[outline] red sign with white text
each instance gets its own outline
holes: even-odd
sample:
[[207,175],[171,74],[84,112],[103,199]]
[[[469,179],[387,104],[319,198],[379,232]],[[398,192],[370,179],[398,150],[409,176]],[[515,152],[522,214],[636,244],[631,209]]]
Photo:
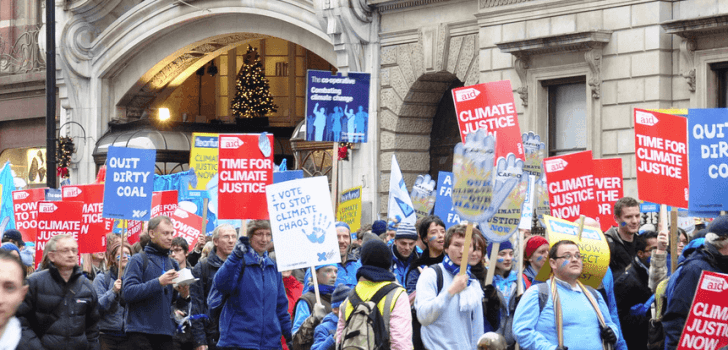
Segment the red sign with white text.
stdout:
[[594,175],[595,191],[598,208],[598,217],[596,218],[599,222],[603,232],[617,224],[614,218],[614,203],[623,196],[622,158],[610,158],[608,159],[594,159]]
[[512,152],[517,158],[524,159],[522,140],[517,113],[510,81],[505,81],[490,82],[454,89],[452,91],[462,143],[465,143],[467,134],[482,129],[496,136],[496,158],[505,157]]
[[595,191],[594,170],[591,150],[566,155],[547,158],[543,161],[546,178],[552,216],[573,222],[582,215],[594,218],[598,217],[598,210]]
[[678,344],[677,350],[699,349],[721,349],[728,344],[728,323],[726,313],[728,309],[728,275],[703,270],[696,290],[695,295]]
[[130,244],[134,244],[140,241],[139,237],[143,230],[144,222],[140,221],[133,220],[129,220],[126,225],[128,225],[126,235],[127,235],[127,239]]
[[635,145],[637,172],[638,195],[641,200],[683,208],[688,208],[688,159],[687,136],[687,119],[684,117],[638,109],[634,109]]
[[37,206],[39,201],[45,200],[45,189],[41,188],[36,189],[22,190],[12,192],[13,206],[16,228],[21,232],[23,241],[26,242],[34,242],[37,234],[37,217],[38,213]]
[[88,184],[90,185],[66,186],[62,186],[62,193],[63,201],[79,201],[83,202],[83,207],[82,212],[83,218],[81,230],[78,241],[79,249],[79,253],[89,253],[104,252],[106,246],[105,237],[106,233],[111,232],[113,228],[113,219],[102,218],[104,189],[104,184]]
[[157,191],[153,192],[152,199],[152,207],[150,217],[153,218],[157,216],[165,216],[170,217],[178,205],[178,190],[171,190],[169,191]]
[[[272,135],[268,135],[268,146],[258,144],[262,141],[259,134],[220,134],[219,139],[218,178],[218,219],[268,219],[266,192],[266,186],[273,182],[273,156],[272,147],[274,140]],[[267,158],[262,152],[267,151]]]
[[35,263],[37,267],[41,261],[46,244],[53,236],[64,234],[68,234],[73,235],[77,242],[81,231],[83,216],[83,202],[77,201],[64,201],[58,202],[42,201],[38,203],[38,228],[36,242],[36,247]]
[[183,237],[188,243],[190,252],[194,249],[200,235],[200,230],[202,226],[203,218],[193,213],[191,213],[181,208],[177,208],[171,216],[175,233],[175,237]]

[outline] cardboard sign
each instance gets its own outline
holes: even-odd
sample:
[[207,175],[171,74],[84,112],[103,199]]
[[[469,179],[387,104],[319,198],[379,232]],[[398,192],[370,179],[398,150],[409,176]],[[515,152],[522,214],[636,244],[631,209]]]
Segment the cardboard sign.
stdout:
[[362,205],[362,201],[361,197],[362,187],[361,186],[349,189],[343,192],[340,197],[337,213],[337,221],[341,221],[347,223],[351,230],[352,241],[356,239],[356,232],[361,228]]
[[83,202],[77,201],[63,201],[59,202],[41,201],[38,204],[38,228],[36,240],[36,246],[35,263],[37,267],[42,260],[45,247],[50,238],[57,235],[66,234],[72,235],[77,242],[81,232],[83,217]]
[[127,238],[130,244],[133,244],[139,242],[141,233],[142,233],[144,226],[144,222],[140,221],[132,220],[127,221],[127,227],[126,232]]
[[273,135],[259,134],[221,134],[219,140],[219,158],[218,203],[225,203],[218,206],[217,219],[268,219],[268,212],[263,204],[266,200],[265,187],[273,182],[273,154],[271,146],[274,142]]
[[190,190],[205,191],[207,183],[218,172],[218,134],[210,133],[193,133],[191,142],[189,166],[194,169],[197,179],[196,186],[190,185]]
[[450,227],[461,223],[460,217],[455,210],[452,204],[452,190],[454,178],[453,173],[449,172],[440,171],[438,175],[438,179],[437,192],[434,210],[434,214],[442,219],[445,224],[446,230]]
[[24,242],[34,242],[37,235],[37,219],[38,211],[37,206],[39,201],[45,200],[45,191],[42,189],[34,189],[15,191],[12,192],[14,214],[16,227],[21,233]]
[[726,318],[726,311],[728,307],[728,275],[707,271],[702,271],[695,295],[678,344],[677,350],[700,349],[721,349],[728,344],[728,322]]
[[431,214],[435,202],[436,196],[435,190],[436,182],[428,173],[424,175],[418,175],[412,188],[410,195],[417,218],[419,220]]
[[364,143],[368,140],[369,102],[369,96],[371,76],[369,73],[348,73],[347,77],[340,74],[334,75],[329,71],[308,70],[307,76],[306,111],[306,141],[323,141]]
[[496,157],[505,157],[512,152],[517,158],[524,159],[524,153],[517,113],[510,81],[506,80],[479,84],[451,90],[455,106],[462,142],[466,143],[466,136],[474,131],[482,129],[488,133],[496,136]]
[[90,185],[66,186],[62,187],[62,191],[63,201],[80,201],[83,203],[82,214],[82,224],[78,239],[79,253],[89,253],[104,252],[106,246],[105,237],[106,233],[112,232],[113,220],[102,217],[104,188],[104,184],[88,184]]
[[523,229],[531,230],[533,224],[532,220],[534,208],[534,204],[536,188],[535,175],[529,175],[529,180],[525,199],[523,203],[520,222],[518,228]]
[[267,208],[270,213],[273,241],[275,246],[278,270],[283,271],[299,268],[335,263],[339,263],[341,259],[335,227],[335,218],[332,207],[327,177],[312,177],[270,185],[266,188],[267,202]]
[[156,157],[156,150],[149,150],[110,146],[108,151],[106,165],[107,166],[104,195],[103,212],[102,216],[106,218],[131,220],[148,221],[150,216]]
[[178,190],[171,190],[169,191],[157,191],[153,192],[152,199],[152,207],[151,218],[159,216],[164,216],[171,217],[175,210],[178,206]]
[[690,173],[689,184],[690,188],[689,197],[689,212],[716,212],[728,210],[728,186],[725,186],[728,175],[728,126],[728,109],[719,108],[717,109],[690,109],[688,121],[689,145],[689,169]]
[[393,219],[398,222],[407,222],[415,226],[417,218],[411,199],[408,192],[400,169],[395,155],[393,153],[392,158],[390,178],[388,204],[388,218]]
[[[610,252],[608,244],[605,237],[601,231],[597,229],[589,227],[584,227],[581,236],[581,240],[578,239],[578,224],[546,215],[544,217],[549,245],[552,246],[559,241],[564,240],[570,240],[575,242],[579,246],[579,250],[583,261],[583,269],[579,281],[596,289],[600,285],[609,265],[610,259]],[[550,275],[552,271],[548,261],[547,261],[537,275],[536,279],[540,281],[545,281]]]
[[687,122],[686,118],[657,112],[635,109],[634,113],[635,137],[635,150],[637,170],[638,196],[643,200],[680,207],[686,208],[688,203],[688,155],[686,130]]
[[203,222],[203,218],[195,214],[178,207],[171,213],[170,217],[172,221],[175,232],[175,237],[183,237],[188,243],[190,252],[194,249],[200,235],[200,231]]
[[522,206],[527,196],[529,176],[523,172],[524,162],[510,154],[508,158],[499,158],[496,164],[496,169],[494,173],[492,198],[490,204],[489,213],[495,209],[495,213],[488,219],[480,222],[481,231],[489,242],[505,242],[518,230],[522,216]]
[[595,219],[598,215],[598,210],[594,185],[594,172],[591,151],[584,151],[561,156],[552,157],[544,159],[544,170],[548,184],[549,201],[552,215],[568,221],[574,221],[582,214]]
[[598,208],[598,215],[596,219],[600,224],[602,231],[607,231],[610,227],[618,225],[614,218],[614,205],[616,201],[624,196],[623,191],[622,162],[622,158],[610,158],[608,159],[594,159],[594,175],[595,191]]

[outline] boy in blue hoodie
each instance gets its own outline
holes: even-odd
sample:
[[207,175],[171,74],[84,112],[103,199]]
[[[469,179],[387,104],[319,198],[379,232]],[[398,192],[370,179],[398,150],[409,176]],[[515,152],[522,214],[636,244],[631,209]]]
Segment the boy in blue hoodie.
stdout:
[[332,312],[326,315],[320,324],[315,328],[314,335],[314,342],[310,350],[329,350],[334,349],[335,343],[334,335],[335,336],[338,321],[339,307],[347,298],[351,291],[349,287],[344,284],[339,284],[332,293],[331,302]]

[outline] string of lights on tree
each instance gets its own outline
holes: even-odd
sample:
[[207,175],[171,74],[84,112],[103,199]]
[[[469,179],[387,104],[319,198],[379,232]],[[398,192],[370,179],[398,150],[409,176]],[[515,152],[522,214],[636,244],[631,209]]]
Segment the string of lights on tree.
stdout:
[[75,146],[73,141],[71,137],[61,137],[58,139],[56,159],[57,165],[57,175],[63,178],[68,177],[68,167],[70,166],[72,154],[74,153]]
[[248,49],[244,57],[243,64],[236,78],[236,94],[231,106],[233,115],[237,118],[246,118],[263,117],[270,113],[277,111],[278,106],[274,104],[270,91],[269,81],[266,79],[260,59],[256,49],[248,44]]

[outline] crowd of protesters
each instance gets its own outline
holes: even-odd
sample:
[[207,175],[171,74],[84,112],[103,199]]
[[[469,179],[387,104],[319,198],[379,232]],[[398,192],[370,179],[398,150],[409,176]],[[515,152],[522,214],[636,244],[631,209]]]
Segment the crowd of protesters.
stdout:
[[[150,220],[138,243],[131,245],[116,234],[108,233],[106,253],[80,255],[74,236],[54,235],[45,247],[40,267],[32,269],[33,254],[26,248],[19,231],[12,229],[4,232],[0,249],[0,349],[331,349],[363,337],[351,323],[366,304],[384,321],[383,332],[377,339],[393,350],[427,349],[432,350],[477,349],[487,332],[503,338],[497,349],[612,349],[676,349],[700,278],[701,271],[728,273],[728,216],[718,217],[706,227],[697,226],[691,233],[680,228],[677,242],[668,242],[669,229],[640,224],[639,202],[626,196],[614,204],[616,225],[604,233],[609,245],[610,265],[598,289],[579,282],[584,269],[580,247],[572,241],[551,242],[527,231],[523,243],[502,242],[497,249],[475,227],[469,251],[465,251],[466,225],[447,226],[437,215],[423,218],[415,225],[378,220],[353,234],[347,224],[336,223],[341,263],[317,266],[314,270],[277,271],[270,222],[250,219],[241,230],[226,224],[216,227],[210,237],[201,234],[194,248],[177,236],[170,218],[161,215]],[[487,279],[489,256],[497,256],[491,280]],[[544,280],[536,277],[546,264],[553,272]],[[191,273],[192,283],[176,283],[185,273]],[[669,256],[669,244],[677,244],[678,257]],[[598,227],[597,221],[587,218],[584,225]],[[671,259],[678,259],[678,269],[671,271]],[[525,265],[522,275],[517,272],[519,259]],[[465,258],[467,271],[460,271]]]

